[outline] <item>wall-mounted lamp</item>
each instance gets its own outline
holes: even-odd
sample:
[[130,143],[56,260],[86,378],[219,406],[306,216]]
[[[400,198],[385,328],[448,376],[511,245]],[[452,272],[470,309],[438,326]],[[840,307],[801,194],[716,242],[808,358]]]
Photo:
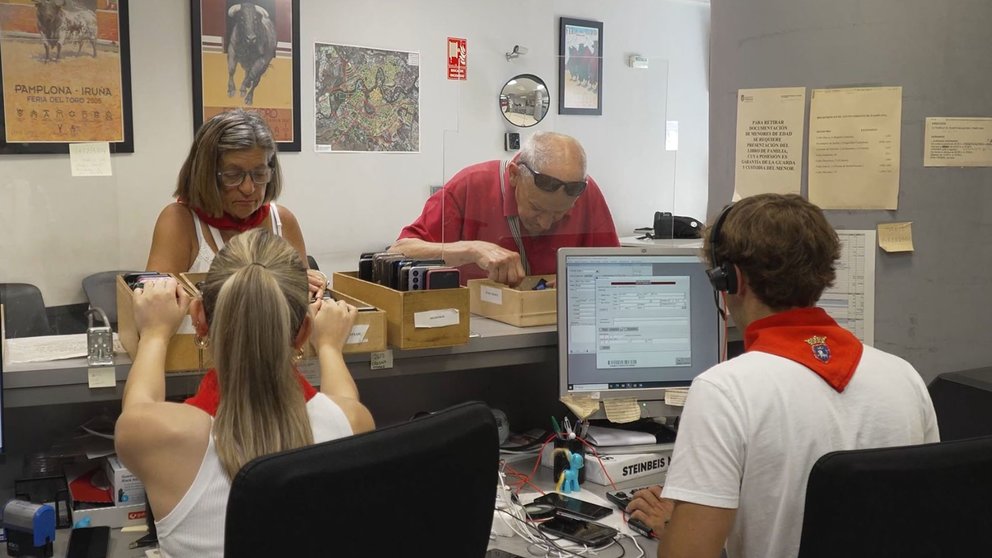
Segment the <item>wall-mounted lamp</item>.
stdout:
[[522,55],[526,55],[528,51],[528,48],[518,45],[514,45],[512,51],[505,53],[507,61],[508,61]]

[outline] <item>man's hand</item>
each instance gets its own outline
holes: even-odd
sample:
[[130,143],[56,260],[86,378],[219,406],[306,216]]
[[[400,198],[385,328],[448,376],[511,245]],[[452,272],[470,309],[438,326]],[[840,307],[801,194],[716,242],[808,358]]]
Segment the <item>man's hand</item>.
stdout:
[[656,538],[661,538],[672,515],[674,504],[672,500],[660,498],[661,486],[654,486],[643,490],[637,491],[626,509],[631,518],[640,520],[651,528]]
[[144,339],[150,339],[155,338],[166,341],[174,335],[186,314],[187,316],[191,299],[173,277],[146,282],[142,287],[136,288],[132,294],[134,306],[134,317],[140,337]]
[[311,339],[312,343],[318,350],[323,346],[329,346],[339,351],[342,351],[358,312],[355,307],[343,301],[319,299],[311,305],[314,315],[314,325]]
[[476,255],[475,262],[480,268],[489,272],[489,279],[494,281],[516,287],[526,276],[518,253],[484,241],[475,241],[473,249]]

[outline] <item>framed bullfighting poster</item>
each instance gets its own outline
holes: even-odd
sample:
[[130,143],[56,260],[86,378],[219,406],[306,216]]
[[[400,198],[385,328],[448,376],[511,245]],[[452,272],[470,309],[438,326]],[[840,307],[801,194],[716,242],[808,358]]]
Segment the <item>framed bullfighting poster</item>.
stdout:
[[562,17],[560,21],[559,40],[559,114],[602,115],[602,99],[603,23]]
[[5,0],[0,7],[0,102],[0,154],[68,153],[70,142],[109,142],[111,152],[133,152],[128,23],[128,0]]
[[269,125],[281,151],[300,151],[300,69],[299,0],[190,0],[192,21],[193,112],[195,129],[220,112],[241,108],[258,111]]

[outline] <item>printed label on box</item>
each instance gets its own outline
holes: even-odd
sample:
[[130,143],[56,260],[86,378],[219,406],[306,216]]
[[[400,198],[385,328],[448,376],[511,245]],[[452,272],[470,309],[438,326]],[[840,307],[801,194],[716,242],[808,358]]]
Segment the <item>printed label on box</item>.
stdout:
[[485,302],[488,302],[493,304],[502,305],[502,289],[492,287],[483,285],[480,290],[480,299]]
[[459,309],[454,308],[448,308],[414,313],[414,322],[415,328],[430,328],[443,327],[460,324],[460,319]]
[[345,344],[357,344],[366,342],[365,337],[370,326],[367,324],[357,324],[352,327],[347,340]]
[[391,349],[386,349],[388,350],[370,353],[370,370],[388,369],[393,367],[393,354]]

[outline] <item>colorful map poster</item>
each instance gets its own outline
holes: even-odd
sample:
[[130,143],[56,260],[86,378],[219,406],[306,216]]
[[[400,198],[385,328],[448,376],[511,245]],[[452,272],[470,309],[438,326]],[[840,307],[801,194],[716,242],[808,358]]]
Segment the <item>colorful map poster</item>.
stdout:
[[320,43],[315,43],[315,131],[317,152],[419,152],[419,53]]

